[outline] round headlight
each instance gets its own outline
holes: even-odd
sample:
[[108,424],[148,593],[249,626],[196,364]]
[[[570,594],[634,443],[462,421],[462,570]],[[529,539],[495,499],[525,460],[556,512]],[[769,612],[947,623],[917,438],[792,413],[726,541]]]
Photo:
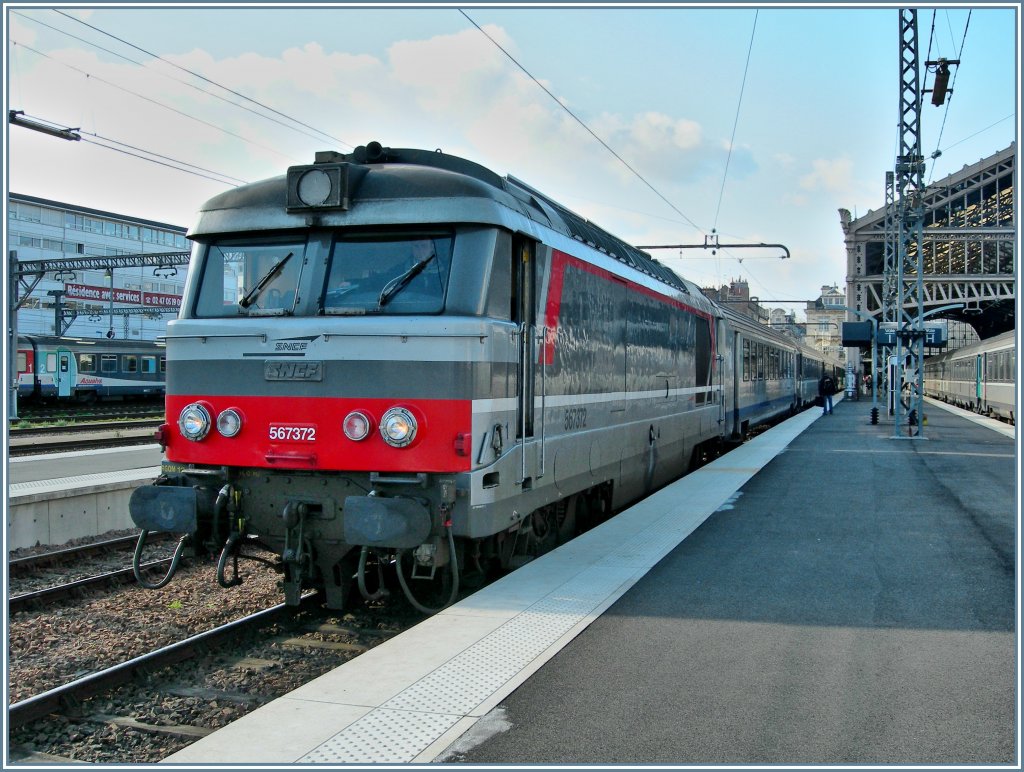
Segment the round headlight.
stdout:
[[381,419],[380,432],[385,442],[394,447],[404,447],[408,445],[414,440],[417,430],[417,424],[411,413],[403,408],[395,407],[388,410]]
[[210,428],[211,423],[209,411],[202,405],[198,403],[194,403],[185,407],[180,414],[178,424],[182,435],[189,440],[198,441],[206,436]]
[[219,433],[225,437],[235,437],[241,430],[243,421],[240,412],[234,408],[230,408],[218,414],[217,423],[217,428]]
[[304,173],[298,182],[297,193],[300,200],[308,206],[320,206],[327,202],[332,192],[332,185],[330,176],[321,169],[314,169]]
[[372,427],[371,419],[364,413],[360,411],[351,411],[345,418],[343,424],[343,431],[346,437],[354,441],[360,441],[366,438],[370,432]]

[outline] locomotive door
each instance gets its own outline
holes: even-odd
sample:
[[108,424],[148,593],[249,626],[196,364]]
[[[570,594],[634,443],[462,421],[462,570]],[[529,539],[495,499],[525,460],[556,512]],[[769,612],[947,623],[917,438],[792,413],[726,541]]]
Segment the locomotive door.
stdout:
[[54,373],[54,378],[58,397],[67,398],[73,395],[74,387],[77,377],[76,361],[74,355],[71,351],[64,349],[58,349],[57,356],[56,370]]
[[534,436],[535,414],[535,385],[537,365],[536,326],[536,258],[533,242],[520,235],[513,238],[512,307],[513,320],[517,323],[519,331],[517,374],[517,396],[516,439],[521,443],[522,461],[522,482],[532,477],[531,465],[527,459],[527,445]]

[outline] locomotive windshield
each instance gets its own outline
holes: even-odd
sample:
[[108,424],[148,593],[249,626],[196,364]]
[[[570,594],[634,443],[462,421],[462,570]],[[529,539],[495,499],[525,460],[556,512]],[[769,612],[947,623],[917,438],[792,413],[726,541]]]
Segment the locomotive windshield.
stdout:
[[293,313],[305,243],[293,241],[282,242],[264,241],[255,243],[232,241],[211,245],[207,251],[196,310],[198,316],[278,315]]
[[451,262],[452,240],[451,235],[415,235],[373,234],[344,237],[336,241],[332,249],[323,296],[322,307],[325,314],[353,314],[376,313],[405,314],[437,313],[443,310]]
[[306,242],[290,238],[248,240],[232,239],[211,243],[206,249],[194,312],[197,317],[225,317],[291,315],[434,314],[444,310],[454,239],[452,233],[337,233],[325,260],[320,257],[323,241]]

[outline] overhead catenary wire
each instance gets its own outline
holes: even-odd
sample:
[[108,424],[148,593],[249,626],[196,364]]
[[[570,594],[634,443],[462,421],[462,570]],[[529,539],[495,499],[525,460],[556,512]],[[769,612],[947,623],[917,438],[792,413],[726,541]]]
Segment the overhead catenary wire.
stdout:
[[673,204],[645,178],[616,152],[581,119],[564,104],[499,43],[463,10],[459,9],[460,13],[504,54],[515,65],[567,113],[589,134],[660,199],[694,228],[703,233],[703,229]]
[[134,65],[145,68],[167,79],[180,84],[263,119],[312,139],[319,141],[324,137],[336,141],[325,133],[315,129],[316,134],[312,134],[289,123],[227,98],[222,95],[166,73],[118,52],[53,26],[31,16],[12,10],[12,14],[80,42],[95,49],[119,58]]
[[[205,173],[199,176],[214,175],[236,186],[242,184],[249,184],[246,180],[167,156],[91,132],[79,130],[80,134],[91,136],[95,139],[135,151],[185,167],[180,171],[186,171],[190,169]],[[148,158],[144,160],[152,160]]]
[[[958,64],[952,75],[948,90],[948,98],[945,104],[945,108],[942,121],[936,142],[935,150],[932,155],[933,159],[938,158],[941,154],[940,146],[953,97],[956,78],[959,72],[959,66]],[[972,12],[969,8],[959,49],[957,56],[957,60],[962,60],[962,55],[965,44]],[[933,163],[930,168],[928,184],[930,184],[935,172],[935,166]],[[929,60],[930,58],[930,47],[931,43],[929,43]],[[933,29],[934,27],[934,12],[933,14]]]
[[104,30],[59,10],[54,9],[55,12],[67,18],[145,54],[201,80],[224,90],[244,100],[254,104],[279,116],[313,131],[332,141],[350,148],[354,148],[354,145],[321,130],[229,87],[219,83],[201,74],[171,61]]
[[11,43],[78,73],[90,79],[126,93],[191,120],[268,151],[298,163],[301,161],[277,149],[248,138],[186,112],[170,106],[152,98],[131,90],[69,64],[18,41],[12,39]]
[[759,11],[756,8],[744,69],[734,120],[720,191],[713,224],[713,232],[717,232],[718,220],[723,199],[725,187],[734,146],[749,68],[755,36]]

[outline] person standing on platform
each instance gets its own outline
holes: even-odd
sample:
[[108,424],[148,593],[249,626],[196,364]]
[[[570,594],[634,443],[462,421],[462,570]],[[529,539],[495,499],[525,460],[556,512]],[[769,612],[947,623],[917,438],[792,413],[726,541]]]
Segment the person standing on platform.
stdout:
[[833,407],[833,396],[836,391],[836,385],[834,379],[828,373],[824,373],[820,379],[818,385],[818,393],[822,400],[823,411],[823,415],[831,415]]

